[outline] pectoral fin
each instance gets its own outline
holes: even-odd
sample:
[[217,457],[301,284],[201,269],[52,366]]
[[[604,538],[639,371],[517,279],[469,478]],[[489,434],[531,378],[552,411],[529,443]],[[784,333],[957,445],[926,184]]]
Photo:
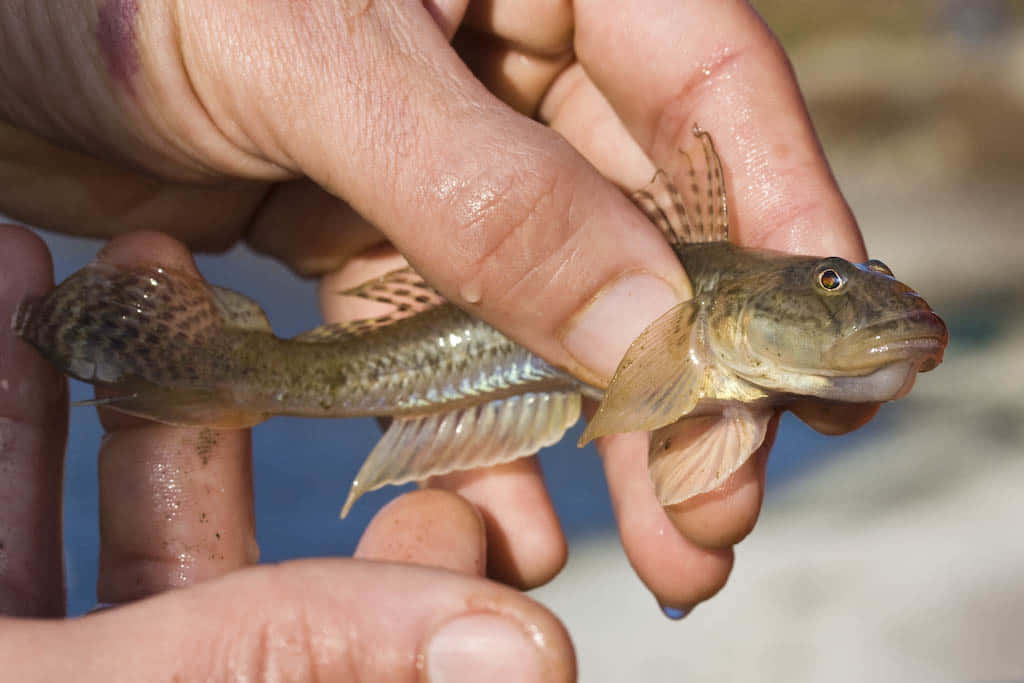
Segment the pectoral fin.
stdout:
[[531,454],[544,447],[556,443],[579,416],[581,399],[578,392],[549,392],[518,395],[450,412],[413,417],[395,418],[356,476],[341,514],[346,516],[353,503],[363,494],[389,484],[400,484],[454,471],[500,464]]
[[703,395],[709,369],[703,358],[703,342],[697,319],[699,305],[695,300],[679,304],[652,323],[632,344],[621,362],[597,411],[580,440],[581,446],[595,438],[615,433],[652,430],[675,421],[693,409]]
[[661,505],[672,505],[719,487],[759,448],[764,439],[768,423],[773,413],[772,408],[750,408],[742,405],[728,406],[722,414],[686,418],[657,430],[652,434],[649,455],[649,473]]

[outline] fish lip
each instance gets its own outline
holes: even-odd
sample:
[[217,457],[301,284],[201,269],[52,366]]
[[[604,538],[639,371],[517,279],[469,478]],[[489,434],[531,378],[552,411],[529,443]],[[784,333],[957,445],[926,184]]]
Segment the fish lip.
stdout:
[[919,372],[928,372],[941,364],[948,341],[948,329],[940,317],[929,309],[880,320],[838,341],[829,354],[834,369],[840,374],[867,374],[885,365],[903,360],[911,360],[917,364]]

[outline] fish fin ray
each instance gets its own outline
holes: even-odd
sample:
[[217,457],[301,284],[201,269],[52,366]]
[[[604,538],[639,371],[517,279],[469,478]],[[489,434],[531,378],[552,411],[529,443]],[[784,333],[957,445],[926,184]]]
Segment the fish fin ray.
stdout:
[[727,407],[722,414],[685,418],[655,431],[651,436],[648,470],[660,503],[665,506],[679,503],[699,494],[714,490],[723,484],[763,443],[769,421],[775,411],[768,407],[753,408],[740,405]]
[[386,304],[392,306],[392,311],[386,315],[320,326],[298,336],[294,340],[315,343],[343,341],[348,338],[357,337],[444,304],[446,300],[409,266],[391,272],[339,293],[343,296],[354,297]]
[[64,372],[85,382],[115,384],[138,376],[159,384],[176,381],[193,382],[210,374],[220,359],[217,354],[205,352],[224,330],[225,318],[220,312],[209,287],[199,278],[189,273],[152,266],[127,267],[95,262],[76,272],[48,294],[34,301],[19,313],[18,335],[33,345]]
[[500,464],[531,454],[560,440],[565,431],[579,419],[581,396],[576,391],[530,392],[452,411],[413,417],[396,417],[360,469],[353,482],[340,516],[345,517],[353,504],[362,494],[390,484],[400,484],[457,471]]
[[630,198],[661,231],[672,246],[678,248],[687,242],[686,236],[691,233],[690,222],[682,196],[665,171],[659,169],[647,186],[631,194]]
[[116,384],[101,384],[112,395],[72,402],[72,407],[92,407],[103,408],[173,426],[206,426],[222,429],[237,429],[250,427],[266,420],[269,416],[262,413],[242,410],[220,391],[214,388],[171,388],[159,386],[140,378],[130,378]]
[[135,393],[121,395],[101,397],[91,399],[81,400],[71,402],[70,406],[73,408],[82,407],[104,407],[111,406],[117,409],[115,404],[134,400],[138,398],[139,394]]
[[659,170],[648,186],[632,194],[631,198],[664,233],[673,247],[678,248],[686,244],[728,241],[728,207],[727,194],[722,166],[710,134],[695,125],[692,131],[697,143],[679,151],[684,168],[669,171]]
[[699,326],[696,321],[700,306],[697,301],[691,300],[677,305],[653,322],[632,344],[620,363],[594,417],[580,439],[580,446],[595,438],[615,433],[652,430],[674,421],[692,410],[703,395],[709,367],[703,361]]
[[410,266],[392,271],[347,290],[341,292],[342,296],[356,297],[393,306],[393,310],[389,317],[392,322],[432,309],[446,302],[446,299],[431,286]]

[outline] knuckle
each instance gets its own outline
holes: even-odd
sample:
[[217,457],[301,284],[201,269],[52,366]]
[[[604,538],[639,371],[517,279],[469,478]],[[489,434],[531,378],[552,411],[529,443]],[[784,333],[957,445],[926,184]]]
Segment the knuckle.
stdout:
[[460,207],[456,228],[457,273],[462,281],[482,281],[495,290],[483,294],[497,301],[521,295],[520,286],[535,275],[560,263],[566,246],[580,227],[573,179],[558,161],[541,158],[537,164],[525,169],[509,169],[480,183],[470,183],[459,201]]
[[333,629],[330,653],[324,651],[323,626],[316,617],[319,611],[312,597],[307,595],[302,587],[284,579],[284,575],[277,567],[260,572],[263,588],[258,594],[275,596],[273,610],[262,609],[260,600],[237,619],[241,633],[228,631],[222,635],[221,647],[211,648],[211,653],[222,663],[218,672],[209,678],[216,680],[285,681],[316,681],[337,677],[341,680],[358,680],[351,659],[352,648],[344,640],[344,633]]

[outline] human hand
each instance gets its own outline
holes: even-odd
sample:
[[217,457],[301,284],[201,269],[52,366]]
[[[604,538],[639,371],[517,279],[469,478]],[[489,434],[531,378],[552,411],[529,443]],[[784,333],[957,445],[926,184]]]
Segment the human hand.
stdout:
[[[0,83],[12,96],[0,104],[0,114],[15,125],[0,132],[0,145],[20,152],[0,182],[0,209],[38,225],[107,236],[141,226],[166,231],[198,247],[225,246],[241,235],[305,273],[333,272],[379,238],[369,219],[448,297],[554,362],[598,384],[608,378],[630,341],[654,318],[689,293],[687,280],[661,236],[565,139],[616,184],[632,189],[646,183],[656,166],[668,166],[695,119],[715,133],[733,199],[733,234],[743,244],[861,258],[860,238],[817,145],[783,53],[746,3],[661,2],[639,8],[597,1],[563,5],[499,2],[471,7],[452,51],[446,41],[463,19],[462,3],[354,5],[205,3],[172,4],[109,0],[42,9],[37,3],[9,6],[0,20],[13,37],[0,64]],[[612,436],[600,442],[626,552],[662,605],[687,608],[721,588],[732,564],[731,548],[755,521],[763,490],[764,450],[719,490],[666,512],[656,502],[647,479],[644,435]],[[555,573],[564,561],[564,541],[534,462],[521,462],[439,481],[479,505],[488,526],[490,574],[520,586],[537,585]],[[463,64],[508,103],[549,123],[564,139],[497,102]]]
[[[565,681],[574,679],[573,650],[557,618],[518,592],[483,579],[486,560],[484,528],[476,509],[453,493],[423,490],[402,496],[381,510],[367,529],[352,560],[314,560],[247,568],[256,561],[248,439],[245,432],[182,429],[110,416],[100,457],[102,550],[99,581],[99,600],[109,603],[137,602],[70,621],[0,618],[0,652],[6,681],[276,680],[411,681],[496,680]],[[61,476],[67,413],[66,381],[4,326],[0,333],[0,565],[0,615],[53,618],[64,614],[61,532]],[[40,240],[22,228],[0,225],[0,318],[9,319],[20,299],[51,288],[49,257]],[[155,254],[192,265],[189,255],[166,238],[132,237],[115,242],[102,257],[119,263]]]

